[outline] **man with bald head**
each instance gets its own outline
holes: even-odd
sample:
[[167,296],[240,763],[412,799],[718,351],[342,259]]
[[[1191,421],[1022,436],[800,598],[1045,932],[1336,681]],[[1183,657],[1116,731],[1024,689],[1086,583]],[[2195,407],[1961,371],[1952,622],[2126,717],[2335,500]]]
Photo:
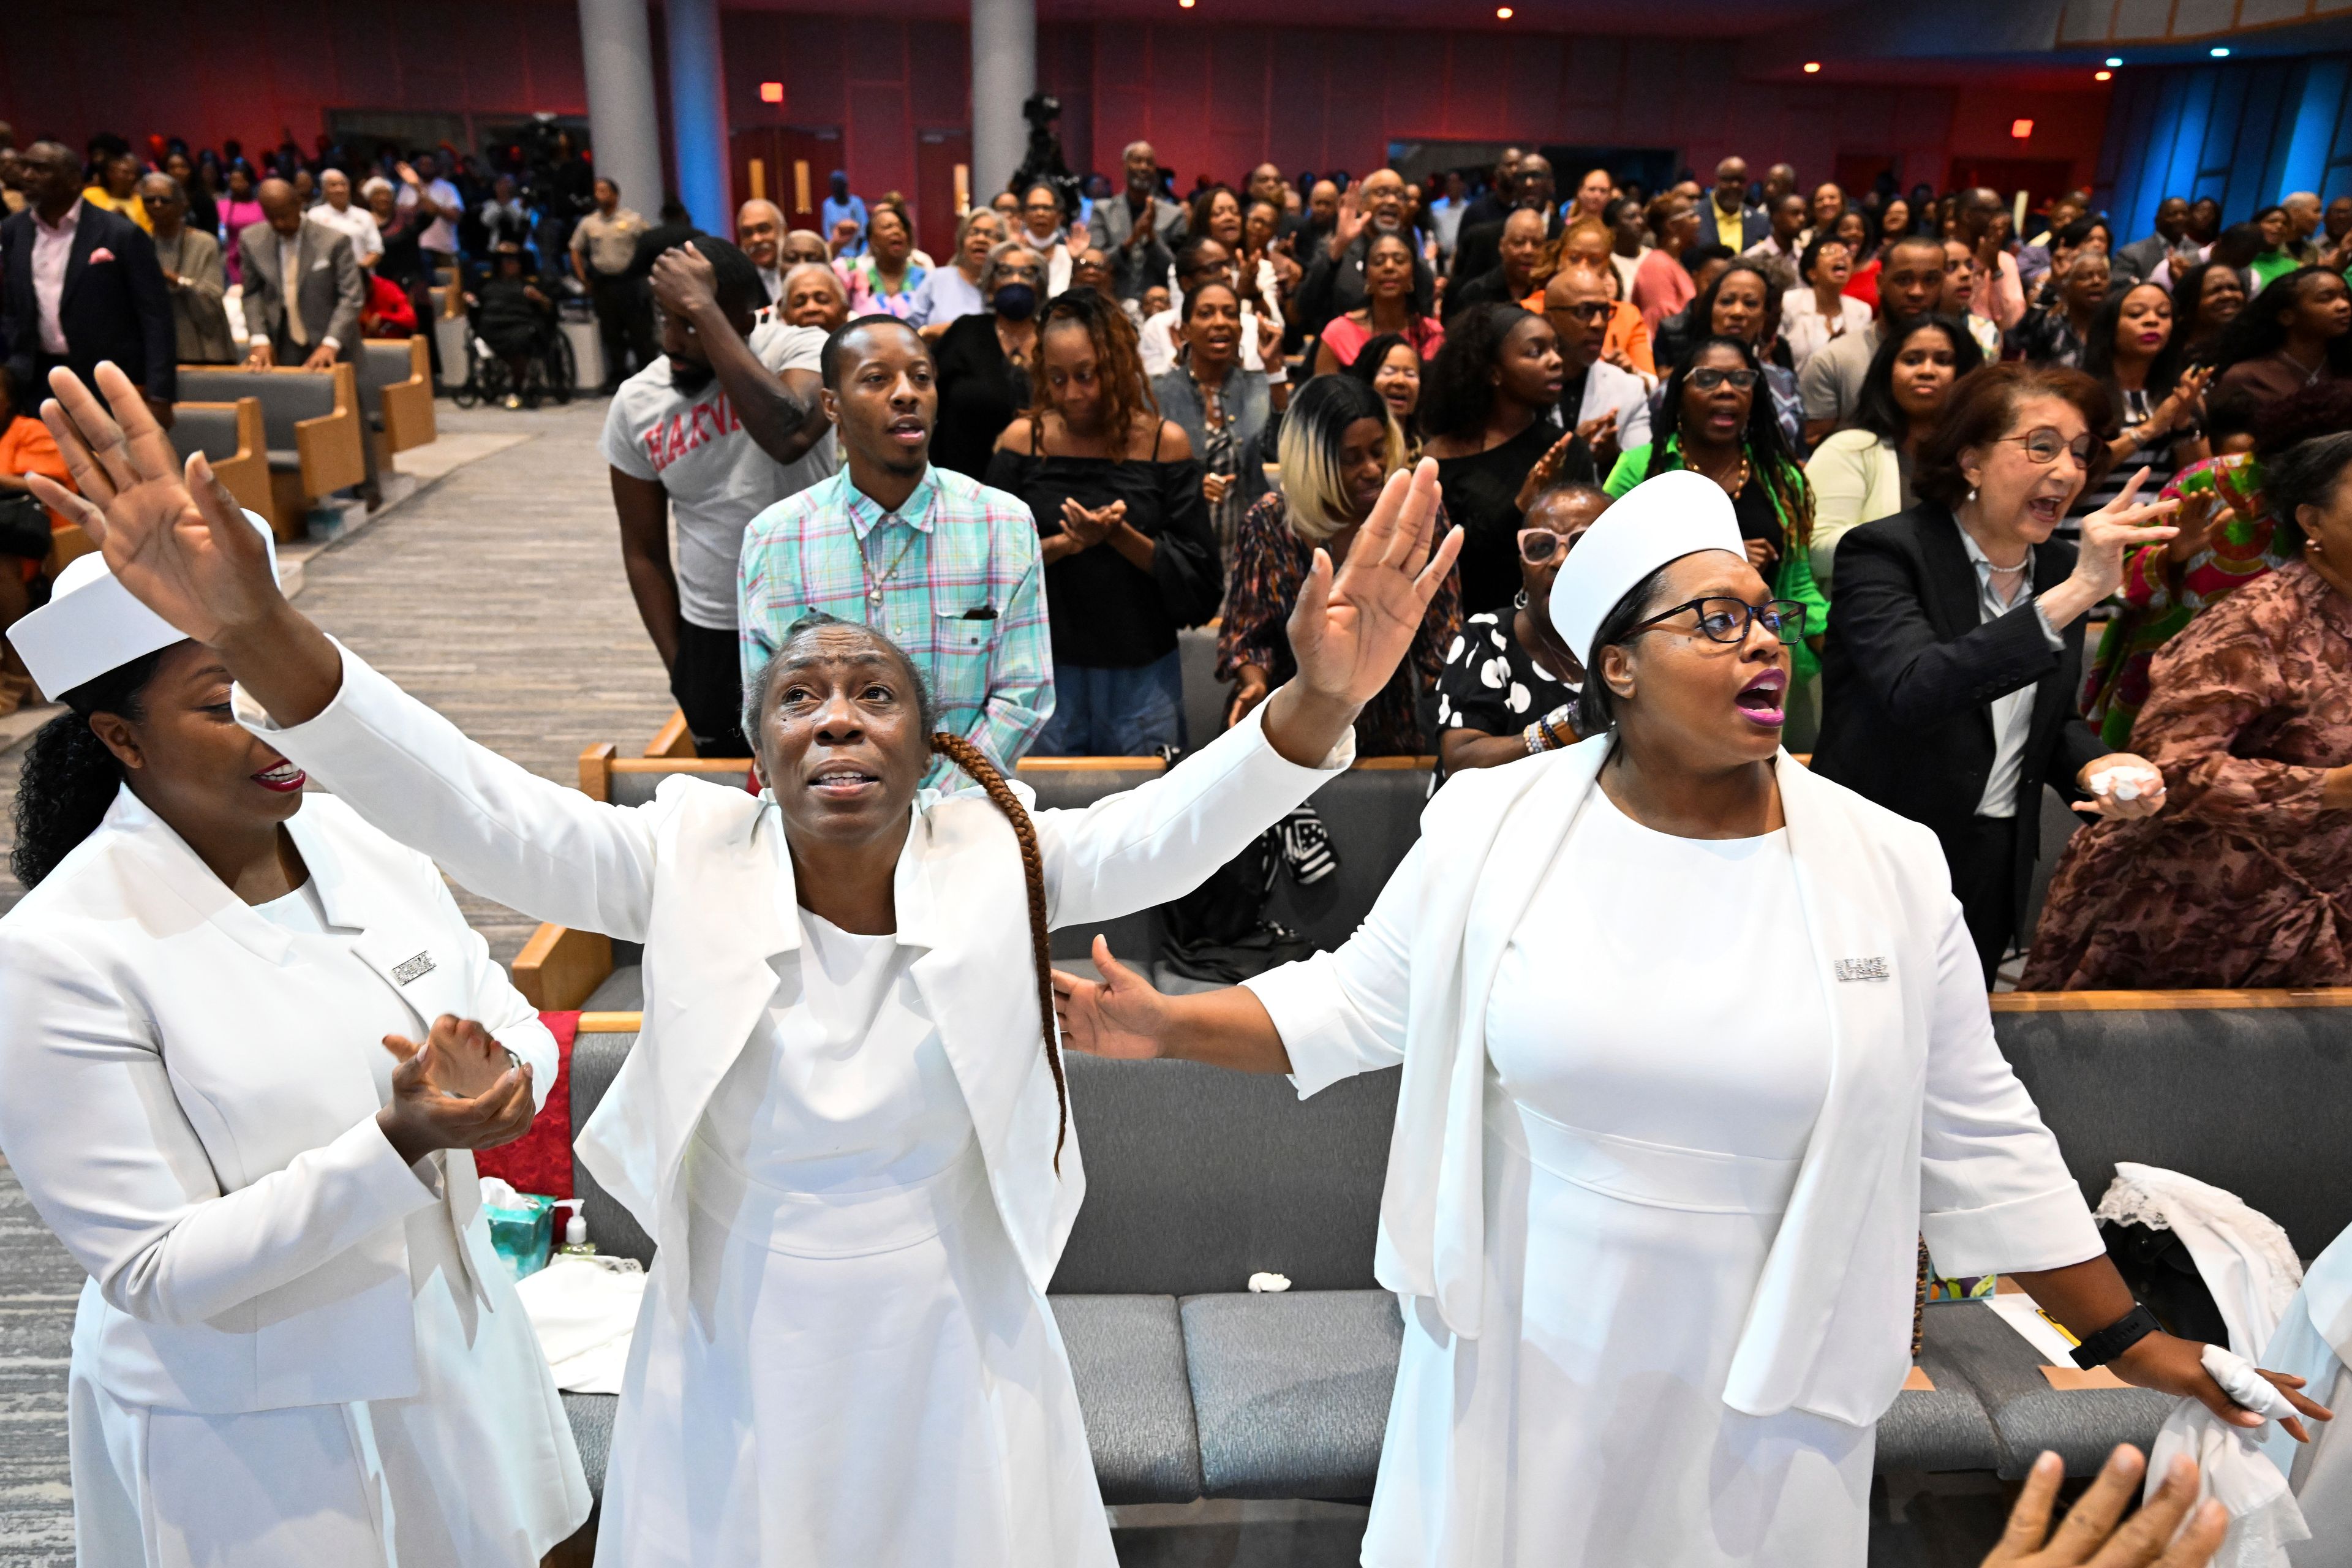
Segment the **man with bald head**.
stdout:
[[1138,300],[1152,283],[1164,283],[1172,262],[1172,247],[1185,222],[1185,208],[1161,196],[1160,169],[1155,151],[1147,141],[1130,142],[1121,154],[1127,181],[1121,195],[1095,203],[1088,222],[1090,239],[1109,261],[1115,295],[1121,300]]
[[[1538,153],[1528,153],[1518,159],[1510,211],[1532,211],[1542,216],[1544,243],[1556,239],[1562,226],[1553,168],[1549,159]],[[1461,232],[1451,270],[1451,288],[1459,289],[1498,266],[1506,223],[1511,213],[1507,211],[1503,218],[1488,224],[1472,226],[1467,223]]]
[[1558,337],[1564,374],[1559,407],[1564,426],[1579,433],[1592,450],[1599,473],[1605,476],[1620,450],[1650,443],[1649,384],[1643,377],[1602,358],[1610,321],[1617,308],[1605,267],[1582,256],[1570,259],[1545,287],[1542,312]]
[[1709,240],[1724,245],[1736,255],[1762,241],[1769,232],[1769,221],[1762,208],[1748,205],[1746,196],[1749,176],[1746,161],[1735,155],[1724,159],[1717,165],[1715,184],[1704,209],[1702,244]]
[[782,244],[786,230],[784,216],[773,203],[755,197],[741,204],[736,222],[737,244],[758,268],[771,305],[781,300],[783,291],[783,270]]
[[1496,266],[1449,289],[1444,301],[1444,321],[1449,327],[1460,313],[1485,303],[1518,303],[1534,292],[1533,272],[1542,258],[1546,245],[1542,215],[1529,207],[1514,211],[1503,223]]
[[1786,163],[1777,163],[1768,169],[1763,184],[1763,205],[1769,215],[1781,196],[1796,192],[1798,188],[1797,174],[1792,165]]
[[1312,337],[1329,321],[1365,303],[1364,264],[1374,238],[1385,234],[1403,234],[1413,252],[1415,300],[1423,315],[1433,311],[1436,279],[1406,223],[1408,205],[1406,183],[1394,169],[1381,168],[1367,175],[1348,193],[1328,239],[1315,249],[1297,292],[1297,313],[1302,332]]
[[112,360],[141,389],[159,420],[169,425],[176,390],[174,321],[152,241],[137,224],[83,198],[80,159],[72,150],[51,140],[26,147],[15,164],[27,205],[0,222],[0,352],[24,385],[46,396],[47,371],[62,364],[88,382],[101,360]]
[[366,290],[350,237],[307,216],[292,186],[283,179],[265,179],[256,194],[265,217],[240,233],[243,310],[248,335],[247,366],[298,365],[310,370],[325,369],[355,354]]

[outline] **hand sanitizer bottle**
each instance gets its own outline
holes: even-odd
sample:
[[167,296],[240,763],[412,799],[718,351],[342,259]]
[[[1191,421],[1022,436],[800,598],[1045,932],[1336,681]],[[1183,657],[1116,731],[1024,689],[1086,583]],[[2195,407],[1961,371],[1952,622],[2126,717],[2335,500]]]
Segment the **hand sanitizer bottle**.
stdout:
[[571,1213],[564,1225],[563,1241],[558,1251],[560,1257],[593,1257],[598,1250],[590,1239],[583,1211],[584,1199],[574,1198],[559,1201],[558,1207],[569,1207]]

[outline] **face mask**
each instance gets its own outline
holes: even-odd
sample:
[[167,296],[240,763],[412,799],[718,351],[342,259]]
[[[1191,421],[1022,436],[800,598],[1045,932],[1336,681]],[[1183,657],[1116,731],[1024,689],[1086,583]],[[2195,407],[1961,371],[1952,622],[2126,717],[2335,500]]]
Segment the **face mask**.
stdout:
[[1012,282],[1000,287],[992,297],[995,312],[1004,320],[1016,322],[1029,320],[1036,307],[1036,290],[1032,285],[1021,282]]

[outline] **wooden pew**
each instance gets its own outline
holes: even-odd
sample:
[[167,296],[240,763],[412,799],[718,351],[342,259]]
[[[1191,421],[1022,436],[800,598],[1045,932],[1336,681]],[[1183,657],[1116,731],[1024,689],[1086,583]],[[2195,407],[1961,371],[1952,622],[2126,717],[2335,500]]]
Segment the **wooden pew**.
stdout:
[[179,366],[181,390],[199,401],[235,400],[250,395],[261,400],[273,502],[267,514],[281,542],[302,538],[309,504],[335,491],[364,482],[370,469],[355,367],[345,361],[322,373],[285,366],[254,369],[198,364]]
[[355,363],[362,406],[375,441],[378,469],[389,469],[393,454],[433,442],[437,437],[428,341],[419,334],[406,339],[364,339]]
[[274,521],[264,411],[258,396],[243,396],[232,402],[183,402],[175,404],[175,420],[169,435],[182,461],[201,449],[214,472],[241,505]]

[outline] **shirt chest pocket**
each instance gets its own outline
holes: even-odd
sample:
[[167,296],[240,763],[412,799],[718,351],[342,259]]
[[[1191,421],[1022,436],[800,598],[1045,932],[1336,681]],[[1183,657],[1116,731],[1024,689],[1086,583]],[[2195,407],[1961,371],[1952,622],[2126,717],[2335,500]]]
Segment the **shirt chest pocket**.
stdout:
[[[930,631],[932,646],[940,651],[972,655],[987,647],[994,635],[1000,619],[994,606],[977,600],[968,604],[950,601],[935,606]],[[935,685],[940,684],[940,676],[935,672],[932,678]]]

